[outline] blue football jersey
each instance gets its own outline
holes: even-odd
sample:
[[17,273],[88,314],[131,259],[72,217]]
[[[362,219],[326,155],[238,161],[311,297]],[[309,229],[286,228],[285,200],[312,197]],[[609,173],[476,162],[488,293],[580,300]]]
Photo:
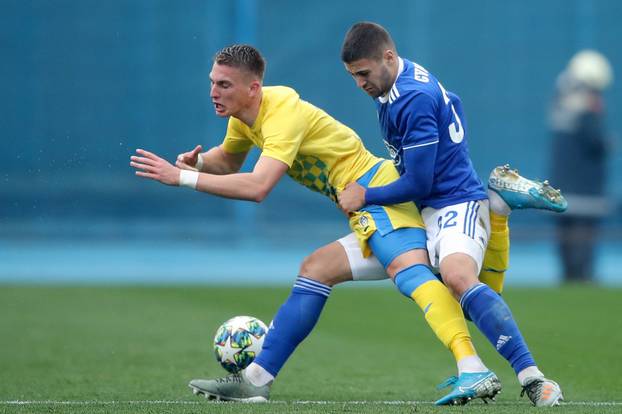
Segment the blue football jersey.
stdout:
[[384,141],[395,164],[401,174],[419,167],[415,165],[404,165],[404,151],[417,151],[429,146],[436,146],[436,159],[430,165],[434,170],[432,174],[433,180],[430,192],[422,198],[414,200],[421,208],[428,206],[439,208],[467,201],[486,199],[487,194],[470,160],[467,144],[466,127],[461,103],[458,96],[445,90],[438,80],[422,66],[400,57],[398,77],[389,93],[376,100],[378,115]]

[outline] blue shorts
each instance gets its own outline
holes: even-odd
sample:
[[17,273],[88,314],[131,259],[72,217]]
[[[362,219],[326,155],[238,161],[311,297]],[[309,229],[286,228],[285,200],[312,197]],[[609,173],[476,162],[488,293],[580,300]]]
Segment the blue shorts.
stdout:
[[[413,237],[418,237],[420,231],[411,232],[411,230],[422,230],[425,239],[425,225],[416,206],[413,202],[406,202],[387,206],[368,205],[350,214],[349,223],[358,240],[363,258],[369,257],[372,253],[370,238],[377,233],[384,239],[386,235],[388,240],[395,240],[389,248],[377,251],[387,251],[385,255],[374,252],[378,257],[385,257],[389,260],[385,263],[385,267],[399,254],[414,248],[425,248],[426,245],[414,247],[410,244],[402,246],[404,242],[412,242]],[[399,173],[390,161],[386,160],[378,163],[356,181],[365,188],[386,185],[399,179]],[[388,249],[399,249],[398,254],[393,254]],[[403,230],[410,230],[404,234]]]
[[375,231],[367,241],[373,253],[383,266],[386,269],[393,260],[401,254],[414,249],[426,249],[427,242],[425,229],[419,228],[400,228],[383,235],[379,231]]

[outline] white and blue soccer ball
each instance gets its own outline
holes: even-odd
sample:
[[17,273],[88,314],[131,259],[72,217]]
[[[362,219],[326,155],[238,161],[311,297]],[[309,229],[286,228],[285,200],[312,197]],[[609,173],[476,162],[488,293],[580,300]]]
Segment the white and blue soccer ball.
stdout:
[[237,373],[248,366],[256,357],[261,350],[264,339],[268,329],[266,325],[259,319],[251,316],[236,316],[223,323],[217,330],[214,340],[214,350],[217,361],[228,371],[232,373]]

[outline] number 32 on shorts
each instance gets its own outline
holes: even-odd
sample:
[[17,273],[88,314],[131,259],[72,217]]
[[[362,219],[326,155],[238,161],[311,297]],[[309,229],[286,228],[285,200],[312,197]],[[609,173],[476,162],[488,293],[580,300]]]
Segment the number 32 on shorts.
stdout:
[[456,218],[458,214],[457,212],[453,210],[448,210],[443,216],[439,216],[438,219],[438,230],[437,235],[442,229],[456,226],[457,223]]

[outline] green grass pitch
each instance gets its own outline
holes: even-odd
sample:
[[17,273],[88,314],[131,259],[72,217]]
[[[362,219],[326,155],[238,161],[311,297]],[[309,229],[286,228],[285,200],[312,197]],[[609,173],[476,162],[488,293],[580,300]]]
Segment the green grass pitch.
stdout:
[[[430,402],[442,395],[433,387],[455,371],[453,360],[425,324],[421,311],[387,283],[384,288],[335,288],[315,330],[290,359],[272,389],[272,403],[261,405],[213,403],[192,395],[187,385],[189,379],[224,375],[224,371],[215,361],[211,345],[218,324],[235,315],[255,315],[267,323],[288,294],[289,288],[180,287],[60,287],[0,286],[0,412],[15,413],[47,412],[140,413],[275,413],[296,412],[347,413],[486,412],[502,413],[533,412],[525,397],[519,398],[520,389],[512,371],[470,324],[476,346],[487,365],[497,372],[505,388],[495,404],[485,405],[478,400],[465,407],[434,407]],[[550,289],[509,288],[505,295],[542,370],[562,385],[568,404],[555,412],[574,413],[622,413],[622,323],[620,319],[622,290],[579,286]]]

